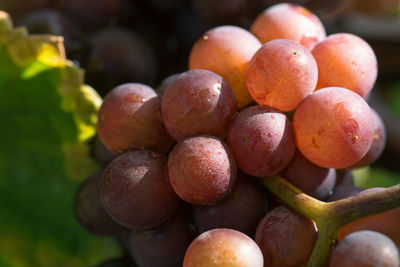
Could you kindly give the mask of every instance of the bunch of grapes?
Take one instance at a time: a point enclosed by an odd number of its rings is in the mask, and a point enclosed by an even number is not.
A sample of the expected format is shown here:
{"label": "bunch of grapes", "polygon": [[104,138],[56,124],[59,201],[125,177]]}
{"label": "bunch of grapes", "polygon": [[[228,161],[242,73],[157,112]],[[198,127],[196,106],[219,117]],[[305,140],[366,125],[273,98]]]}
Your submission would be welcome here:
{"label": "bunch of grapes", "polygon": [[[317,17],[305,8],[290,4],[277,4],[267,9],[256,18],[249,31],[236,26],[218,26],[204,33],[192,47],[189,59],[189,70],[166,78],[156,90],[142,83],[123,83],[107,93],[98,115],[98,133],[101,141],[97,152],[107,164],[103,172],[92,177],[83,184],[77,195],[75,206],[77,217],[84,227],[96,234],[118,236],[137,265],[145,267],[158,266],[242,266],[300,266],[307,263],[319,233],[314,221],[297,213],[269,194],[258,181],[276,175],[281,176],[308,195],[323,201],[333,201],[361,193],[355,188],[350,169],[369,165],[379,157],[385,145],[385,129],[381,119],[366,102],[377,77],[377,62],[374,52],[364,40],[352,34],[340,33],[327,36],[323,25]],[[386,212],[355,221],[341,229],[338,236],[340,243],[333,251],[329,266],[399,266],[399,256],[397,248],[400,244],[400,207]]]}

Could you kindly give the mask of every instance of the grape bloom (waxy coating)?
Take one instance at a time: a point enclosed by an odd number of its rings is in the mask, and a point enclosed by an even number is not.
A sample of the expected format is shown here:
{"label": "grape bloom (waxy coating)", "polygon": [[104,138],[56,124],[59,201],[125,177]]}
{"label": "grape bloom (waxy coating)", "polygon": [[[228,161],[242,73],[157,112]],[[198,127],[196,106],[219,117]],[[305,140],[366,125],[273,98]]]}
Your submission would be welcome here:
{"label": "grape bloom (waxy coating)", "polygon": [[234,93],[224,79],[219,75],[213,72],[206,70],[190,70],[179,75],[169,86],[166,90],[162,98],[161,113],[166,128],[170,135],[176,140],[181,140],[190,136],[207,134],[222,138],[225,137],[228,128],[228,124],[236,112],[236,102]]}
{"label": "grape bloom (waxy coating)", "polygon": [[360,160],[367,152],[372,144],[374,133],[374,125],[373,116],[370,108],[363,98],[348,89],[336,87],[329,87],[317,91],[303,101],[295,112],[293,122],[296,141],[297,146],[302,154],[309,160],[315,164],[327,168],[345,168],[350,166]]}
{"label": "grape bloom (waxy coating)", "polygon": [[241,111],[232,123],[228,133],[228,143],[233,152],[239,167],[246,173],[253,176],[260,177],[268,176],[276,174],[283,170],[290,161],[295,151],[295,143],[292,125],[286,115],[267,106],[251,106]]}
{"label": "grape bloom (waxy coating)", "polygon": [[136,149],[149,149],[163,152],[167,152],[173,143],[173,139],[168,134],[161,119],[161,102],[154,90],[148,86],[136,83],[123,84],[113,89],[105,98],[98,114],[98,132],[102,142],[112,152],[116,154],[129,150]]}
{"label": "grape bloom (waxy coating)", "polygon": [[283,39],[277,39],[264,44],[254,55],[249,64],[247,75],[247,86],[250,93],[253,98],[258,104],[269,106],[284,112],[294,110],[304,98],[314,91],[318,78],[318,70],[317,65],[310,51],[295,41]]}
{"label": "grape bloom (waxy coating)", "polygon": [[217,138],[209,136],[197,136],[188,138],[178,142],[169,155],[168,162],[168,171],[171,184],[176,193],[185,201],[193,204],[204,205],[210,205],[215,203],[221,199],[230,192],[236,179],[237,168],[232,154],[227,145]]}
{"label": "grape bloom (waxy coating)", "polygon": [[322,40],[327,36],[323,25],[318,17],[304,7],[292,4],[284,3],[280,3],[272,6],[266,9],[256,18],[251,27],[251,32],[263,43],[276,39],[287,39],[295,41],[310,49],[312,49],[316,43]]}
{"label": "grape bloom (waxy coating)", "polygon": [[249,62],[256,51],[261,47],[261,43],[254,35],[242,28],[234,26],[219,26],[208,31],[195,43],[190,53],[189,62],[189,69],[206,69],[214,72],[222,76],[228,83],[234,92],[236,97],[238,107],[241,108],[249,104],[253,101],[248,91],[246,83],[246,75]]}
{"label": "grape bloom (waxy coating)", "polygon": [[167,160],[165,156],[156,152],[145,150],[137,150],[130,152],[124,153],[113,160],[105,169],[100,187],[101,199],[104,207],[110,216],[119,223],[129,228],[136,229],[148,229],[159,225],[166,221],[179,207],[179,199],[173,191],[168,181],[167,164]]}

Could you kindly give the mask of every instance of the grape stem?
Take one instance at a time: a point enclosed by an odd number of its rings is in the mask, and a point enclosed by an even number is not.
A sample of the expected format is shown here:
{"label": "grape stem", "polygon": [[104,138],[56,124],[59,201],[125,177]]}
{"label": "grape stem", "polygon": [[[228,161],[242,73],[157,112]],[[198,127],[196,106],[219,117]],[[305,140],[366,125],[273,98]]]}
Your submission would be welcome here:
{"label": "grape stem", "polygon": [[339,228],[352,221],[368,216],[383,212],[400,206],[400,184],[395,186],[378,191],[355,196],[329,203],[318,200],[304,193],[284,179],[278,176],[267,177],[262,179],[263,184],[275,195],[296,211],[314,220],[318,229],[318,237],[307,266],[312,267],[328,266],[329,259],[331,251],[335,244]]}

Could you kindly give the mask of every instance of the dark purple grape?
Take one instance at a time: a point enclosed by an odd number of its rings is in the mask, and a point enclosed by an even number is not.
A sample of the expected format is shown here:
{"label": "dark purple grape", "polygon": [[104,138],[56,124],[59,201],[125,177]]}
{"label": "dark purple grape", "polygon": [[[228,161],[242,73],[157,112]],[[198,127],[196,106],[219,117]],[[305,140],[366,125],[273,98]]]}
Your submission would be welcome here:
{"label": "dark purple grape", "polygon": [[251,106],[241,111],[232,123],[228,133],[228,143],[234,154],[238,164],[238,167],[248,174],[253,176],[260,177],[273,175],[278,173],[284,169],[290,161],[295,151],[295,144],[292,125],[286,115],[276,110],[266,106]]}
{"label": "dark purple grape", "polygon": [[157,62],[153,51],[142,37],[130,31],[119,28],[108,28],[98,32],[90,39],[90,52],[87,64],[87,74],[86,79],[88,84],[92,85],[97,90],[101,93],[104,94],[116,86],[123,83],[134,82],[149,84],[154,84],[157,73]]}
{"label": "dark purple grape", "polygon": [[396,246],[392,240],[386,236],[380,233],[372,231],[357,231],[345,237],[333,251],[330,258],[330,267],[368,267],[372,266],[377,267],[396,267],[400,266],[399,253]]}
{"label": "dark purple grape", "polygon": [[78,220],[83,227],[90,232],[97,235],[110,236],[120,236],[129,230],[124,227],[111,218],[106,211],[101,203],[99,189],[101,181],[102,175],[101,173],[96,173],[85,180],[79,189],[76,195],[74,204],[75,214]]}
{"label": "dark purple grape", "polygon": [[185,201],[193,204],[204,205],[210,205],[215,203],[220,200],[231,191],[236,179],[237,168],[232,154],[226,144],[217,138],[209,136],[199,136],[188,138],[178,142],[169,155],[168,162],[168,171],[171,184],[175,192]]}
{"label": "dark purple grape", "polygon": [[253,177],[248,177],[242,174],[238,176],[236,183],[232,190],[232,192],[214,206],[193,206],[193,215],[194,221],[200,233],[217,228],[224,228],[233,229],[253,237],[258,224],[260,220],[265,213],[267,204],[266,199],[261,192],[249,179]]}
{"label": "dark purple grape", "polygon": [[281,267],[300,266],[306,263],[310,256],[314,247],[314,244],[317,238],[317,230],[313,221],[300,215],[286,207],[282,206],[270,211],[261,221],[258,226],[255,238],[256,242],[259,246],[263,254],[265,263],[272,267]]}
{"label": "dark purple grape", "polygon": [[112,153],[117,154],[128,150],[139,149],[149,149],[159,151],[165,153],[170,149],[173,143],[173,139],[168,134],[161,119],[160,108],[161,103],[154,90],[146,85],[134,83],[127,83],[119,86],[115,88],[105,97],[102,105],[98,113],[98,131],[100,138],[103,143]]}
{"label": "dark purple grape", "polygon": [[176,140],[181,140],[187,137],[207,134],[222,138],[225,136],[228,129],[228,124],[232,118],[236,111],[236,103],[235,96],[230,87],[222,77],[215,73],[207,70],[191,70],[181,74],[173,81],[165,92],[163,96],[161,108],[162,117],[166,128],[170,135]]}
{"label": "dark purple grape", "polygon": [[335,188],[335,189],[333,193],[327,200],[327,202],[330,202],[339,200],[354,196],[361,192],[363,190],[352,185],[346,185]]}
{"label": "dark purple grape", "polygon": [[351,170],[338,170],[340,169],[336,170],[336,182],[335,186],[336,188],[346,186],[355,186],[355,183],[353,174]]}
{"label": "dark purple grape", "polygon": [[116,158],[108,165],[104,171],[101,186],[101,192],[102,202],[106,210],[110,215],[114,219],[123,225],[133,229],[148,229],[161,224],[167,220],[179,206],[179,199],[170,187],[168,180],[167,165],[166,157],[161,154],[151,151],[132,151],[121,155]]}
{"label": "dark purple grape", "polygon": [[308,160],[297,150],[291,161],[287,167],[281,172],[281,176],[297,187],[305,193],[313,197],[321,200],[326,198],[330,196],[333,192],[336,181],[336,170],[321,167],[314,164]]}
{"label": "dark purple grape", "polygon": [[183,216],[174,216],[173,218],[163,225],[157,228],[150,230],[131,231],[129,237],[129,250],[135,261],[139,267],[173,267],[182,266],[185,253],[187,248],[195,237],[194,233],[189,226],[188,222],[184,220]]}
{"label": "dark purple grape", "polygon": [[96,161],[100,163],[101,165],[105,166],[111,162],[115,157],[115,156],[111,151],[107,149],[103,143],[101,141],[99,137],[96,137],[96,138],[93,145],[93,155]]}

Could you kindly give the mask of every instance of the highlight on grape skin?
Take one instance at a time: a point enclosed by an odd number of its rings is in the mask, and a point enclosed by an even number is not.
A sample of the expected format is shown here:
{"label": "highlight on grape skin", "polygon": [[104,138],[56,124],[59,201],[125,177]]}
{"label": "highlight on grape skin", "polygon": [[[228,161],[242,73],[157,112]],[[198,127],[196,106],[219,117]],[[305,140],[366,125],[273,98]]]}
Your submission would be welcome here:
{"label": "highlight on grape skin", "polygon": [[384,235],[373,231],[358,231],[346,236],[332,252],[330,260],[330,267],[344,267],[367,266],[377,266],[398,267],[400,264],[399,260],[400,256],[397,248],[391,239]]}
{"label": "highlight on grape skin", "polygon": [[106,168],[103,173],[103,179],[100,188],[102,202],[109,215],[115,220],[126,227],[133,229],[148,229],[159,225],[166,221],[177,209],[179,205],[179,199],[170,187],[168,180],[167,165],[167,160],[165,156],[156,152],[145,150],[137,150],[130,152],[124,153],[113,160]]}
{"label": "highlight on grape skin", "polygon": [[246,80],[248,89],[252,97],[258,104],[270,106],[284,112],[294,110],[300,103],[304,99],[314,90],[318,80],[318,68],[314,58],[309,50],[292,40],[278,39],[265,43],[255,54],[249,64]]}
{"label": "highlight on grape skin", "polygon": [[253,240],[244,234],[238,231],[230,229],[218,228],[206,232],[197,237],[190,245],[186,252],[184,260],[183,267],[263,267],[263,257],[259,247],[257,245]]}
{"label": "highlight on grape skin", "polygon": [[234,120],[228,132],[228,143],[234,154],[239,168],[249,175],[260,177],[269,176],[278,173],[285,168],[290,161],[295,151],[295,143],[292,125],[286,115],[278,111],[266,106],[251,106],[241,111]]}
{"label": "highlight on grape skin", "polygon": [[372,143],[374,134],[374,123],[372,117],[372,113],[370,108],[363,98],[348,89],[336,87],[329,87],[317,91],[303,101],[295,112],[293,123],[297,147],[304,156],[316,165],[327,168],[345,168],[350,166],[358,161],[366,154]]}
{"label": "highlight on grape skin", "polygon": [[214,72],[222,76],[228,83],[234,92],[236,99],[238,109],[250,104],[253,100],[248,91],[246,83],[246,76],[248,65],[253,55],[262,45],[255,36],[246,30],[235,26],[220,26],[207,31],[194,45],[190,53],[189,60],[189,69],[206,69]]}
{"label": "highlight on grape skin", "polygon": [[367,42],[355,35],[347,33],[338,33],[330,35],[324,40],[319,43],[313,48],[312,53],[318,65],[318,79],[317,90],[326,87],[342,87],[347,88],[355,92],[364,98],[367,98],[375,83],[378,71],[377,60],[374,52]]}
{"label": "highlight on grape skin", "polygon": [[272,267],[283,267],[300,266],[306,263],[310,256],[314,247],[315,242],[317,238],[317,230],[313,221],[300,215],[284,206],[281,206],[269,212],[260,222],[258,226],[255,238],[256,243],[258,244],[263,254],[265,263]]}
{"label": "highlight on grape skin", "polygon": [[179,141],[170,153],[168,159],[168,171],[171,184],[176,193],[184,200],[192,204],[203,205],[210,205],[215,203],[220,200],[231,191],[236,179],[237,168],[233,157],[227,145],[217,138],[209,136],[196,136]]}
{"label": "highlight on grape skin", "polygon": [[275,39],[287,39],[295,41],[310,49],[314,47],[316,43],[322,40],[327,36],[323,25],[318,17],[304,7],[293,4],[281,3],[272,6],[264,10],[256,19],[251,26],[251,32],[263,43],[265,43]]}
{"label": "highlight on grape skin", "polygon": [[119,86],[115,88],[105,97],[102,105],[98,113],[98,132],[101,140],[108,149],[115,154],[134,149],[150,149],[162,152],[167,152],[174,142],[168,134],[161,119],[160,109],[161,103],[154,90],[148,86],[142,84],[132,83],[127,83]]}
{"label": "highlight on grape skin", "polygon": [[222,138],[226,135],[228,124],[236,112],[236,103],[235,96],[229,85],[219,75],[207,70],[190,70],[179,75],[168,87],[163,96],[161,108],[162,117],[166,128],[170,135],[176,140],[180,140],[191,136],[208,134]]}

